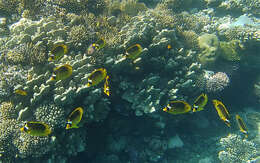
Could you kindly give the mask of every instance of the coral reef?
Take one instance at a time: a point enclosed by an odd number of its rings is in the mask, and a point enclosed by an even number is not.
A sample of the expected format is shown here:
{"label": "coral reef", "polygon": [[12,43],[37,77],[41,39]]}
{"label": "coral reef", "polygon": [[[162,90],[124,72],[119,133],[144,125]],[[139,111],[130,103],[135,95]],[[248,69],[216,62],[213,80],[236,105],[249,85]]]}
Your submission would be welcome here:
{"label": "coral reef", "polygon": [[223,11],[235,14],[240,13],[251,13],[259,16],[259,12],[258,12],[260,8],[260,2],[256,0],[244,0],[242,1],[231,0],[227,1],[223,1],[223,2],[219,4],[218,8],[222,11]]}
{"label": "coral reef", "polygon": [[218,51],[217,53],[219,46],[219,42],[217,36],[213,34],[204,34],[198,38],[198,43],[201,50],[201,52],[198,56],[198,58],[201,64],[205,66],[207,66],[214,63],[218,57],[219,55]]}
{"label": "coral reef", "polygon": [[224,150],[219,152],[219,156],[218,156],[222,163],[241,163],[245,162],[251,158],[255,157],[257,153],[257,149],[256,145],[252,142],[246,139],[242,139],[241,136],[233,134],[231,134],[224,138],[221,138],[220,140],[220,144],[223,149],[224,147]]}
{"label": "coral reef", "polygon": [[223,72],[218,72],[214,74],[209,76],[210,77],[206,77],[206,88],[207,92],[215,92],[213,93],[219,92],[223,90],[229,85],[230,81],[230,80],[227,74]]}
{"label": "coral reef", "polygon": [[[218,12],[222,10],[242,13],[251,12],[257,16],[256,10],[260,8],[251,4],[258,3],[253,0],[245,0],[240,2],[216,0],[164,0],[160,1],[134,0],[34,0],[0,0],[0,13],[5,13],[0,18],[0,134],[0,162],[37,162],[39,158],[47,162],[70,162],[70,158],[81,152],[90,153],[87,149],[90,142],[88,138],[93,134],[95,138],[99,134],[87,132],[97,125],[102,125],[101,130],[109,130],[107,136],[103,134],[98,143],[104,142],[102,151],[92,160],[100,162],[170,162],[175,159],[168,158],[167,151],[174,151],[178,148],[186,153],[191,152],[190,148],[182,148],[185,144],[189,145],[188,138],[177,132],[192,118],[188,114],[174,117],[160,110],[172,100],[185,100],[192,105],[194,97],[204,92],[214,95],[222,91],[231,83],[226,71],[220,70],[220,66],[239,62],[244,65],[259,67],[260,57],[252,52],[259,42],[258,20],[252,16],[246,14],[234,19],[229,16],[219,17]],[[219,153],[219,159],[223,162],[231,161],[236,162],[252,159],[255,155],[256,147],[250,140],[242,140],[238,135],[231,135],[226,138],[222,138],[220,143],[224,150]],[[51,135],[46,137],[39,137],[20,132],[20,129],[26,121],[39,121],[48,124],[52,131]],[[106,96],[103,92],[103,82],[93,87],[87,87],[88,77],[92,71],[99,68],[105,68],[109,77],[110,97]],[[78,129],[65,130],[66,119],[70,112],[77,107],[82,107],[84,111],[83,116]],[[71,76],[66,79],[57,81],[50,79],[53,74],[53,68],[69,63],[73,70]],[[65,44],[69,49],[68,53],[59,60],[48,62],[47,58],[53,47],[58,44]],[[133,59],[125,57],[127,48],[139,43],[143,50],[138,58]],[[95,49],[92,54],[87,54],[88,46],[101,39],[107,43],[100,49]],[[212,162],[214,156],[199,155],[199,158],[184,158],[192,162]],[[207,128],[212,124],[206,119],[204,125],[200,125],[202,118],[195,118],[198,128]],[[260,96],[259,80],[254,84],[256,96]],[[198,144],[196,150],[201,151],[203,145]],[[18,94],[16,90],[25,91],[24,95]],[[242,19],[247,21],[251,24],[241,23]],[[247,8],[241,8],[242,4],[247,4]],[[118,113],[121,120],[115,119]],[[248,150],[242,152],[243,147]],[[206,70],[214,70],[215,73]],[[250,114],[251,119],[255,118]],[[208,115],[207,111],[204,116]]]}
{"label": "coral reef", "polygon": [[241,57],[241,51],[243,47],[241,46],[243,46],[240,42],[239,40],[233,40],[229,42],[221,41],[219,45],[219,49],[220,57],[221,57],[225,60],[230,61],[240,61]]}

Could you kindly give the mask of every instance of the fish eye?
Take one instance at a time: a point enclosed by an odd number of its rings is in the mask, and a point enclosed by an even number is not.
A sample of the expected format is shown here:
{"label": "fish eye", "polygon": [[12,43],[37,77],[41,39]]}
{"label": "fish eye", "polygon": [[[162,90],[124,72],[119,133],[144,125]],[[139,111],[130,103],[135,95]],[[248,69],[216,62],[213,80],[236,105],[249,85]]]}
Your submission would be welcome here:
{"label": "fish eye", "polygon": [[28,127],[24,126],[24,131],[27,132],[28,131]]}

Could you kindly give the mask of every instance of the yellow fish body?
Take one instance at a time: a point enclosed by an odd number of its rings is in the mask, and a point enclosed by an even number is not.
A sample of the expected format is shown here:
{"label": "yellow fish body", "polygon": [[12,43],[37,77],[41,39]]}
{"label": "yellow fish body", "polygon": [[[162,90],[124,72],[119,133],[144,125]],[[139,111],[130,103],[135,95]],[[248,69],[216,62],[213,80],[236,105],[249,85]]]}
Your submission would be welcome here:
{"label": "yellow fish body", "polygon": [[99,50],[103,48],[104,48],[104,47],[106,44],[105,40],[102,38],[100,39],[96,42],[94,43],[95,45],[93,46],[95,46],[97,50]]}
{"label": "yellow fish body", "polygon": [[198,96],[194,102],[193,107],[193,112],[195,112],[203,110],[206,105],[208,101],[208,96],[205,94],[203,93],[199,96]]}
{"label": "yellow fish body", "polygon": [[27,96],[27,92],[23,90],[19,89],[18,89],[14,91],[14,93],[19,95],[26,96]]}
{"label": "yellow fish body", "polygon": [[106,76],[106,79],[104,85],[104,93],[108,96],[110,96],[110,90],[108,80],[109,80],[109,76]]}
{"label": "yellow fish body", "polygon": [[183,101],[171,101],[164,109],[163,107],[163,111],[168,112],[168,113],[176,115],[177,114],[183,114],[191,111],[191,107],[187,102]]}
{"label": "yellow fish body", "polygon": [[69,64],[65,64],[63,65],[58,67],[54,69],[53,74],[51,78],[51,80],[57,80],[55,81],[62,80],[63,80],[71,76],[72,74],[72,66],[68,65]]}
{"label": "yellow fish body", "polygon": [[77,107],[79,108],[74,109],[70,114],[67,121],[66,125],[66,129],[77,128],[78,128],[77,124],[81,121],[83,113],[83,108],[81,107]]}
{"label": "yellow fish body", "polygon": [[106,69],[102,68],[98,68],[100,69],[96,69],[89,75],[88,80],[87,87],[94,86],[98,84],[106,78],[107,74],[107,73]]}
{"label": "yellow fish body", "polygon": [[95,52],[93,51],[99,50],[103,48],[104,48],[104,47],[106,44],[105,40],[102,38],[97,41],[98,42],[93,43],[89,46],[87,50],[88,54],[91,54]]}
{"label": "yellow fish body", "polygon": [[25,124],[21,129],[20,127],[21,132],[24,132],[30,135],[35,136],[48,136],[51,132],[51,131],[50,127],[46,124],[42,122],[34,122],[30,121],[26,123]]}
{"label": "yellow fish body", "polygon": [[134,60],[139,57],[143,50],[143,49],[140,44],[136,44],[134,45],[133,45],[126,49],[126,56],[124,57]]}
{"label": "yellow fish body", "polygon": [[61,59],[64,55],[68,53],[68,47],[66,45],[62,44],[58,44],[56,45],[52,48],[50,56],[48,60],[49,61],[57,60]]}
{"label": "yellow fish body", "polygon": [[238,115],[236,115],[236,120],[239,128],[242,133],[244,133],[246,138],[248,137],[248,130],[242,118]]}
{"label": "yellow fish body", "polygon": [[215,105],[215,109],[216,109],[218,114],[220,118],[221,119],[225,122],[228,127],[232,126],[231,125],[230,120],[230,116],[228,111],[222,102],[217,100],[212,100],[214,107]]}

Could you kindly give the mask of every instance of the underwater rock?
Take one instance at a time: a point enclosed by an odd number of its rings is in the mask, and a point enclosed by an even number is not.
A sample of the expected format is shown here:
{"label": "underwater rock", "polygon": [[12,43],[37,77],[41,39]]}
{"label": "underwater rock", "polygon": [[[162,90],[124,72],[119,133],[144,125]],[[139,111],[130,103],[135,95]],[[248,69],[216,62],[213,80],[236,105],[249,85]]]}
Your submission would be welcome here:
{"label": "underwater rock", "polygon": [[180,137],[178,136],[180,135],[175,135],[175,136],[170,138],[168,141],[168,148],[171,149],[176,148],[180,148],[184,146],[184,144]]}

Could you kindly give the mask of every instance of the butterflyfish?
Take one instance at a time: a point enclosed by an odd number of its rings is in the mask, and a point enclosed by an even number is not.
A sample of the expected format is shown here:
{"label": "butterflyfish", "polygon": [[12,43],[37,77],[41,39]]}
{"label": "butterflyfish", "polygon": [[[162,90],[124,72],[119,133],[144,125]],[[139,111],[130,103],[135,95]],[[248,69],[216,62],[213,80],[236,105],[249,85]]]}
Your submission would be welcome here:
{"label": "butterflyfish", "polygon": [[220,118],[221,119],[225,122],[228,127],[232,126],[231,125],[230,120],[230,116],[228,111],[222,102],[217,100],[212,100],[214,107],[215,105],[215,109],[216,109],[218,114]]}
{"label": "butterflyfish", "polygon": [[26,122],[24,126],[21,129],[20,127],[20,131],[21,131],[33,136],[48,136],[51,132],[51,131],[50,127],[46,124],[42,122],[36,122],[28,121],[30,122]]}
{"label": "butterflyfish", "polygon": [[102,49],[106,44],[105,40],[102,38],[100,39],[96,42],[91,44],[90,45],[87,50],[88,54],[91,54],[98,50]]}
{"label": "butterflyfish", "polygon": [[124,57],[134,60],[139,57],[143,50],[143,49],[140,44],[137,44],[133,45],[127,48],[126,51],[126,56]]}
{"label": "butterflyfish", "polygon": [[104,93],[108,96],[110,96],[110,91],[109,84],[108,79],[109,81],[109,76],[106,76],[106,79],[104,85]]}
{"label": "butterflyfish", "polygon": [[74,109],[70,114],[68,117],[66,125],[66,129],[77,128],[79,127],[77,126],[80,121],[81,121],[83,113],[83,108],[81,107],[77,107],[79,108]]}
{"label": "butterflyfish", "polygon": [[96,69],[92,72],[91,73],[88,78],[88,80],[87,87],[94,86],[98,84],[106,78],[107,74],[107,73],[106,69],[102,68],[98,68],[100,69]]}
{"label": "butterflyfish", "polygon": [[176,115],[177,114],[183,114],[191,111],[191,107],[187,102],[183,101],[170,101],[170,103],[164,108],[163,109],[164,112],[168,112],[168,113]]}
{"label": "butterflyfish", "polygon": [[68,49],[67,45],[63,44],[59,44],[55,45],[52,49],[50,53],[50,55],[48,59],[48,61],[58,60],[62,58],[64,55],[68,53]]}
{"label": "butterflyfish", "polygon": [[69,64],[65,64],[61,66],[55,68],[52,75],[51,80],[57,80],[55,81],[62,80],[63,80],[71,76],[72,72],[72,66],[68,65]]}
{"label": "butterflyfish", "polygon": [[236,116],[236,120],[239,128],[242,133],[244,133],[246,138],[248,137],[248,130],[242,118],[237,114]]}
{"label": "butterflyfish", "polygon": [[195,99],[193,106],[193,112],[195,112],[203,110],[206,105],[208,101],[208,96],[205,94],[203,93]]}
{"label": "butterflyfish", "polygon": [[14,91],[14,93],[19,95],[26,96],[27,96],[27,92],[21,89],[18,89]]}

